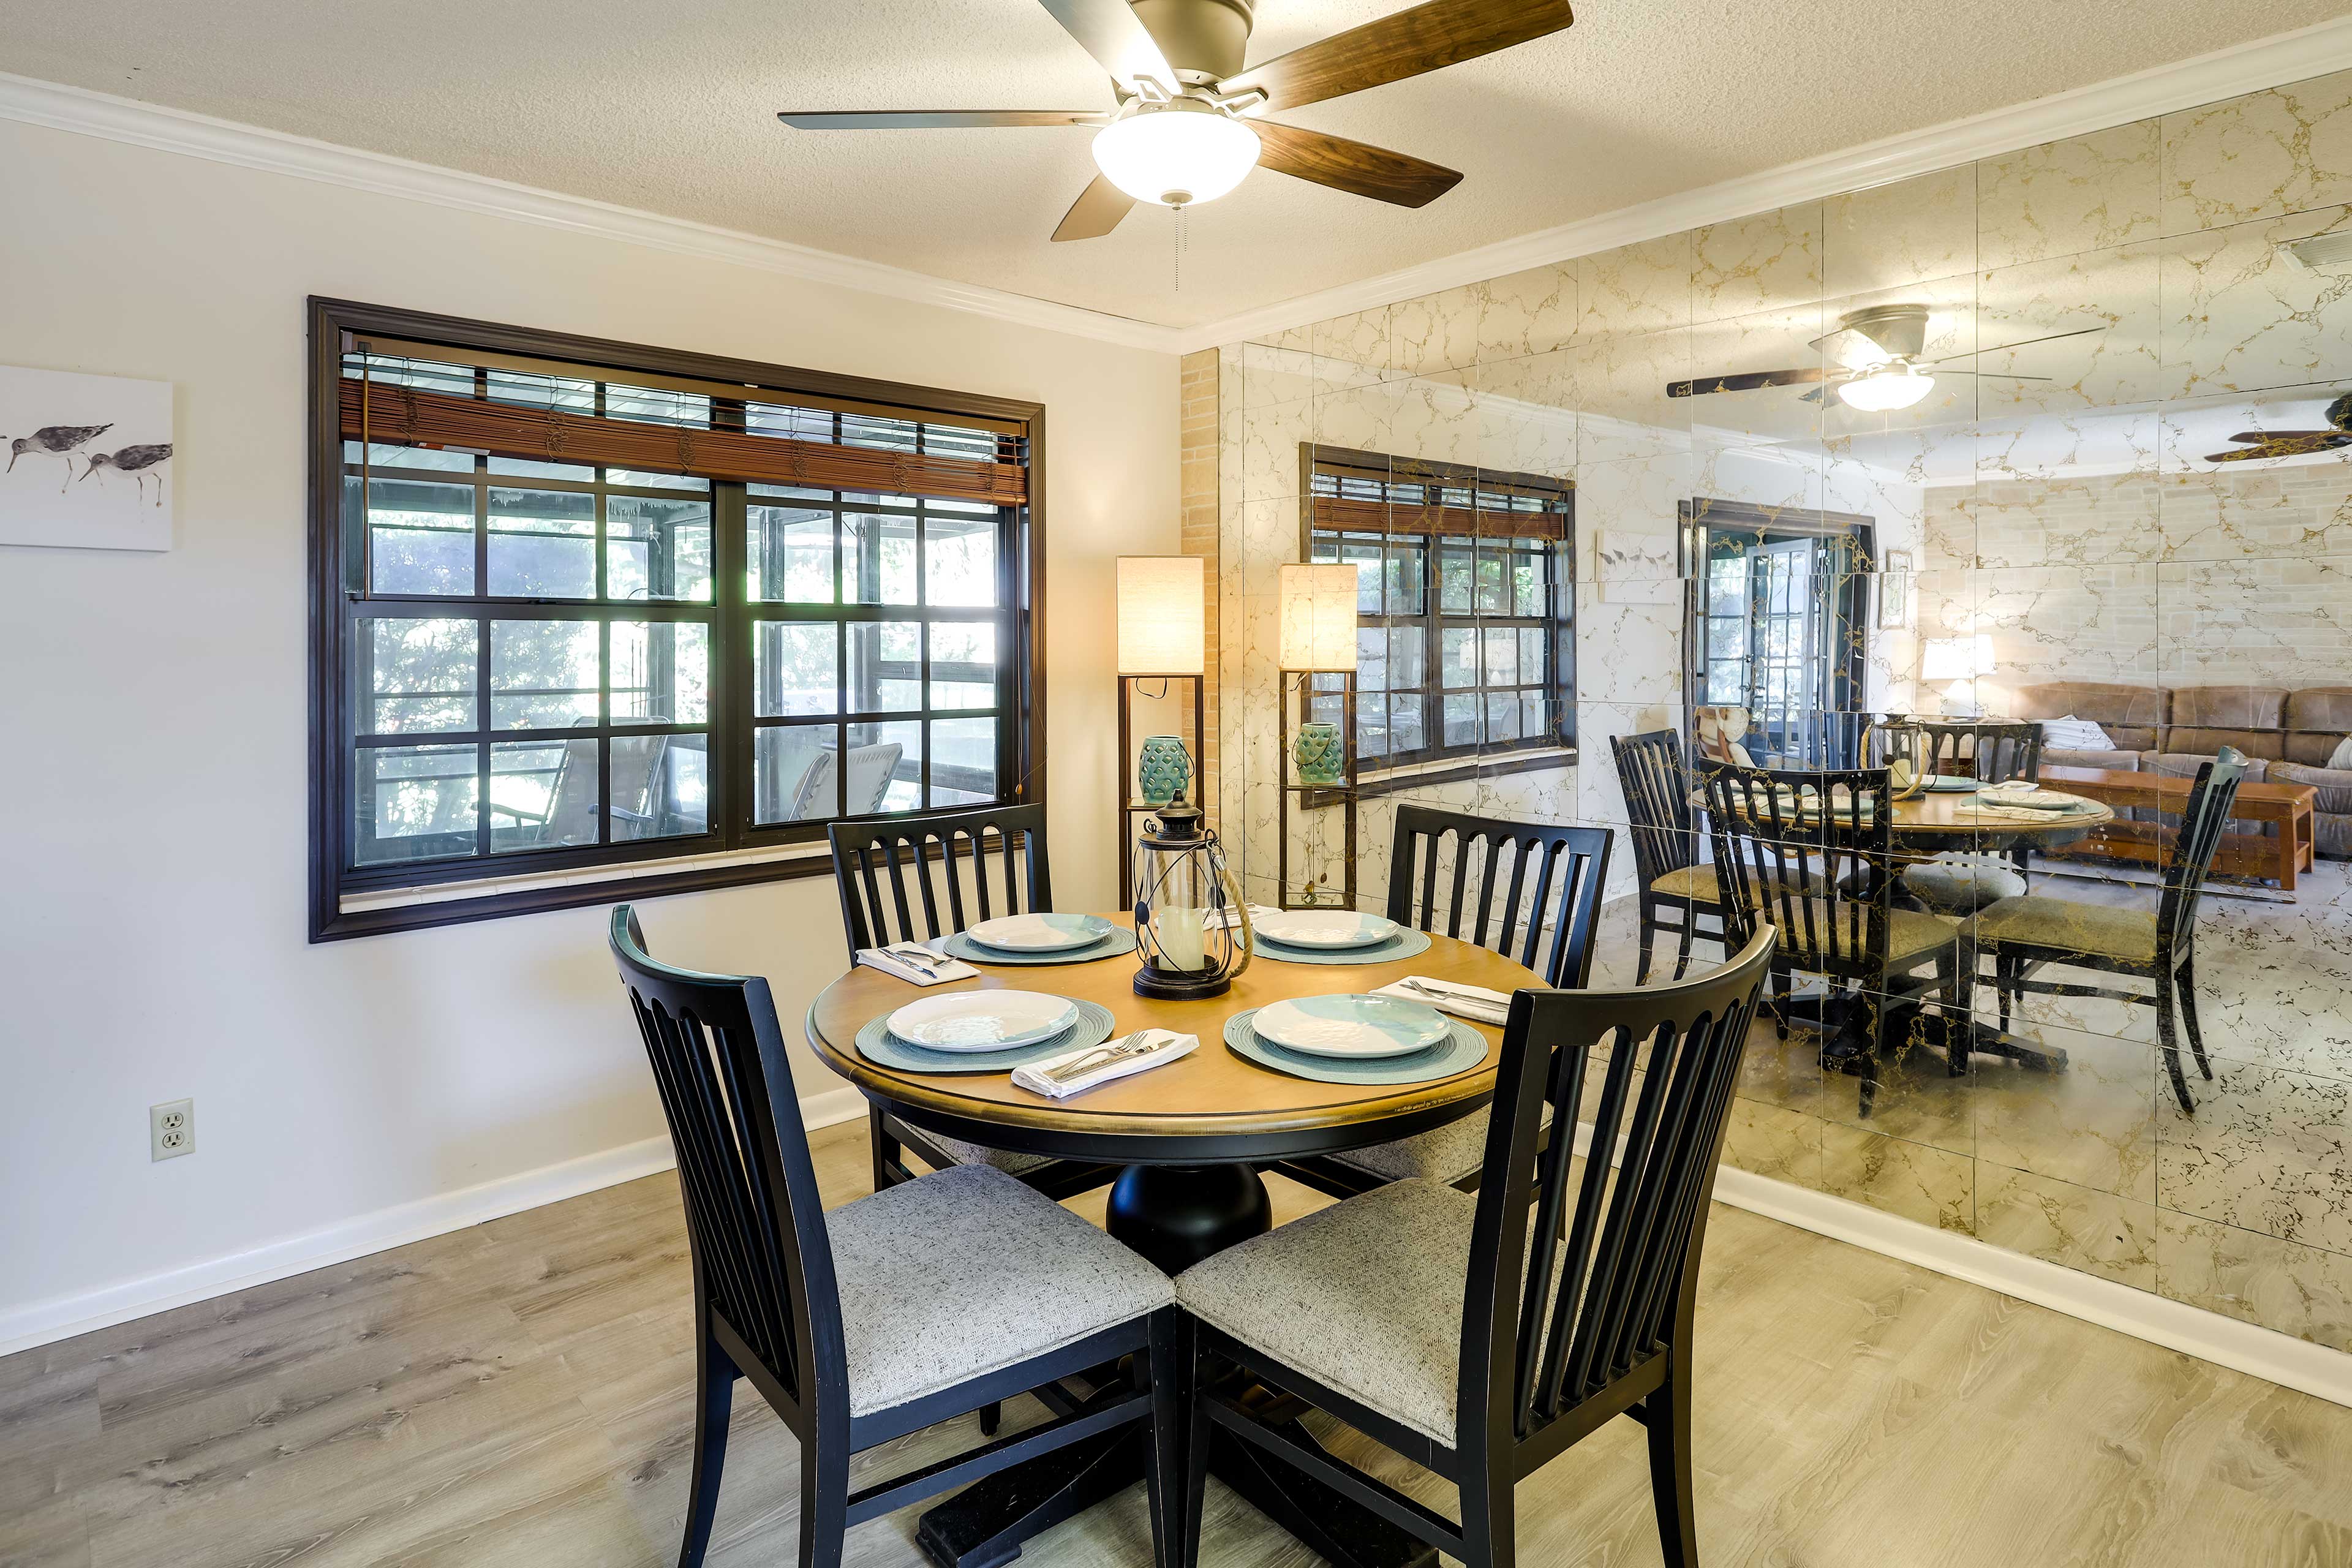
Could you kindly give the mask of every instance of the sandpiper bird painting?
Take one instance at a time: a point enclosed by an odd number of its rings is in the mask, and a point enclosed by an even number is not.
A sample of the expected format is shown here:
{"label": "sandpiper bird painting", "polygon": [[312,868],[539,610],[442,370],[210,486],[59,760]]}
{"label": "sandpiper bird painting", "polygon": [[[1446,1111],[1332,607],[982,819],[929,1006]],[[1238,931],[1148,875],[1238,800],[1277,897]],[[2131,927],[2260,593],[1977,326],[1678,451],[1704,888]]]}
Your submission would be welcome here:
{"label": "sandpiper bird painting", "polygon": [[113,427],[111,423],[93,426],[55,426],[43,427],[26,437],[16,438],[10,443],[11,455],[6,471],[13,471],[17,459],[28,453],[47,453],[58,455],[66,458],[67,479],[60,487],[60,494],[73,479],[71,455],[76,449]]}
{"label": "sandpiper bird painting", "polygon": [[[175,399],[173,383],[0,364],[0,577],[8,574],[7,546],[87,550],[169,551],[175,541]],[[53,461],[64,468],[63,478],[47,465]]]}
{"label": "sandpiper bird painting", "polygon": [[[83,479],[106,469],[132,474],[139,483],[141,500],[144,499],[143,485],[151,470],[170,458],[173,453],[172,444],[129,445],[110,454],[100,452],[89,455],[87,467],[81,476]],[[163,476],[157,472],[153,476],[159,487],[155,505],[162,506]]]}

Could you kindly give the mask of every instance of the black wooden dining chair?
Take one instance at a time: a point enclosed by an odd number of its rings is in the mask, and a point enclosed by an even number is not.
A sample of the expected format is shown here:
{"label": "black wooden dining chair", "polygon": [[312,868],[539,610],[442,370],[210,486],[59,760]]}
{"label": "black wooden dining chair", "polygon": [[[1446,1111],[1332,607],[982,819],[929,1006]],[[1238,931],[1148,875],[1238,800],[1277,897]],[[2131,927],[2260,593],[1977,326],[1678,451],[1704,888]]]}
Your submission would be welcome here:
{"label": "black wooden dining chair", "polygon": [[[1505,1033],[1481,1188],[1475,1196],[1441,1184],[1409,1180],[1342,1202],[1223,1251],[1178,1277],[1178,1298],[1192,1320],[1195,1416],[1187,1436],[1178,1563],[1195,1563],[1212,1426],[1275,1455],[1470,1568],[1507,1568],[1515,1562],[1515,1486],[1620,1414],[1645,1426],[1660,1535],[1669,1568],[1695,1568],[1697,1557],[1692,1425],[1696,1281],[1722,1139],[1753,1012],[1773,953],[1773,932],[1760,929],[1727,965],[1695,981],[1617,992],[1520,990]],[[1459,1523],[1335,1458],[1294,1424],[1271,1424],[1216,1372],[1225,1363],[1336,1417],[1459,1489]],[[1599,1079],[1590,1149],[1622,1149],[1618,1161],[1576,1158],[1571,1138],[1544,1136],[1545,1113],[1569,1127]]]}
{"label": "black wooden dining chair", "polygon": [[[630,907],[612,910],[609,942],[646,1048],[677,1153],[692,1264],[698,1370],[693,1461],[679,1568],[695,1568],[706,1553],[718,1500],[735,1382],[747,1378],[800,1441],[800,1568],[837,1568],[848,1527],[1122,1425],[1150,1423],[1147,1475],[1160,1561],[1180,1537],[1171,1526],[1190,1371],[1173,1359],[1181,1342],[1171,1284],[1160,1270],[1086,1221],[996,1169],[964,1166],[920,1177],[824,1213],[771,991],[765,979],[693,973],[653,961]],[[1045,1424],[857,1490],[850,1489],[847,1468],[855,1454],[1033,1390],[1057,1414]],[[1080,1399],[1059,1381],[1125,1358],[1144,1365]]]}
{"label": "black wooden dining chair", "polygon": [[[1824,1030],[1822,1061],[1860,1073],[1860,1115],[1872,1114],[1894,1005],[1940,989],[1949,994],[1962,1018],[1968,1016],[1972,964],[1962,958],[1963,928],[1957,920],[1894,905],[1893,796],[1885,769],[1777,771],[1708,762],[1700,765],[1727,930],[1743,945],[1765,924],[1780,931],[1774,970],[1777,1032],[1787,1038],[1787,976],[1798,973],[1819,974],[1860,1015],[1859,1043],[1850,1055],[1839,1055],[1843,1033]],[[1955,1072],[1966,1071],[1967,1049],[1957,1046],[1949,1061]],[[1913,972],[1932,963],[1934,976],[1916,979]]]}
{"label": "black wooden dining chair", "polygon": [[[851,961],[859,950],[940,938],[999,915],[1054,911],[1044,807],[1033,805],[834,823],[829,829],[834,867]],[[910,1152],[935,1170],[962,1164],[992,1164],[1057,1200],[1115,1181],[1120,1167],[993,1149],[912,1127],[874,1103],[867,1113],[872,1173],[876,1190],[912,1179],[904,1157]]]}
{"label": "black wooden dining chair", "polygon": [[[2038,779],[2043,733],[2036,723],[1893,717],[1872,731],[1867,763],[1885,766],[1890,749],[1918,753],[1908,758],[1926,773],[1974,779],[1986,785]],[[1903,889],[1935,912],[1962,917],[2000,899],[2029,892],[2031,847],[2021,844],[2003,853],[1946,850],[1903,870]]]}
{"label": "black wooden dining chair", "polygon": [[[1975,944],[1993,957],[2002,1029],[2009,1028],[2013,999],[2024,993],[2121,1000],[2156,1008],[2159,1044],[2178,1101],[2185,1113],[2196,1108],[2180,1063],[2178,1037],[2182,1025],[2201,1076],[2212,1079],[2197,1012],[2194,940],[2199,903],[2244,773],[2244,754],[2225,745],[2216,759],[2200,766],[2165,869],[2158,909],[2153,913],[2036,895],[2011,899],[1979,911],[1973,922]],[[2151,983],[2153,994],[2033,978],[2038,972],[2051,965],[2122,974]]]}
{"label": "black wooden dining chair", "polygon": [[[1714,870],[1698,855],[1700,837],[1690,796],[1696,782],[1685,767],[1681,739],[1673,729],[1610,739],[1626,806],[1638,879],[1639,959],[1636,983],[1647,983],[1656,938],[1662,934],[1679,939],[1674,977],[1680,980],[1686,971],[1695,937],[1725,942]],[[1702,917],[1712,923],[1712,931],[1697,925]]]}
{"label": "black wooden dining chair", "polygon": [[[1548,985],[1580,988],[1588,984],[1612,837],[1607,829],[1520,823],[1404,804],[1396,809],[1386,913],[1393,921],[1494,949],[1541,975]],[[1487,1121],[1483,1111],[1414,1136],[1330,1155],[1302,1158],[1276,1166],[1281,1173],[1341,1197],[1403,1179],[1432,1179],[1475,1190],[1481,1174]],[[1440,875],[1447,839],[1452,839],[1452,877]],[[1444,909],[1437,902],[1441,883],[1447,884]]]}

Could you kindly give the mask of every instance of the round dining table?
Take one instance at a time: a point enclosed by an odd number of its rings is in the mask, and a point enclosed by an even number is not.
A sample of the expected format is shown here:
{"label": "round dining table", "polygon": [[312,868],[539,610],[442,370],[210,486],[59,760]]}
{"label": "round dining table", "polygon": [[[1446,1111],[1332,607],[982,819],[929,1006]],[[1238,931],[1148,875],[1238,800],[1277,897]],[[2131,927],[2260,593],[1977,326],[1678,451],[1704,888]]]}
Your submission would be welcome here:
{"label": "round dining table", "polygon": [[[1135,954],[1055,965],[974,963],[978,976],[921,989],[871,967],[857,967],[825,986],[808,1008],[805,1031],[811,1049],[873,1101],[914,1127],[998,1149],[1123,1166],[1111,1192],[1106,1228],[1171,1274],[1271,1227],[1271,1204],[1259,1170],[1284,1161],[1370,1146],[1445,1125],[1486,1107],[1494,1090],[1501,1029],[1472,1022],[1489,1043],[1477,1064],[1443,1079],[1410,1084],[1327,1083],[1289,1076],[1245,1060],[1225,1046],[1222,1030],[1232,1015],[1286,998],[1370,992],[1410,975],[1507,992],[1543,984],[1533,972],[1490,950],[1433,934],[1427,951],[1409,958],[1349,965],[1282,961],[1256,953],[1223,995],[1190,1001],[1147,998],[1134,994]],[[1150,1026],[1198,1036],[1199,1046],[1183,1058],[1057,1101],[1013,1085],[1008,1073],[928,1074],[879,1065],[858,1053],[857,1030],[916,997],[990,987],[1040,991],[1108,1007],[1116,1037]],[[918,1528],[922,1549],[941,1568],[990,1568],[1015,1554],[1022,1541],[1140,1479],[1140,1442],[1127,1433],[1007,1468],[930,1510]],[[1401,1568],[1431,1561],[1429,1548],[1306,1473],[1244,1445],[1217,1443],[1211,1469],[1322,1558],[1348,1568]]]}

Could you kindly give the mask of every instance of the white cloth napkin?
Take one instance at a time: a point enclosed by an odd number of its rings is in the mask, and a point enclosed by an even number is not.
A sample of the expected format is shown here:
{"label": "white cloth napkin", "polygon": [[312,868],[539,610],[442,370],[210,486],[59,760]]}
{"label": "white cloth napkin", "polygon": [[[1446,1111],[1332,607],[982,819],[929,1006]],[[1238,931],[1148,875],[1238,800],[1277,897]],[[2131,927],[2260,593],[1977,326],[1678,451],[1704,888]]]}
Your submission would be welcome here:
{"label": "white cloth napkin", "polygon": [[[1211,929],[1223,929],[1233,924],[1234,921],[1234,912],[1229,906],[1221,909],[1204,918],[1203,925]],[[1265,918],[1275,916],[1281,912],[1269,907],[1253,903],[1248,906],[1248,913],[1253,925]]]}
{"label": "white cloth napkin", "polygon": [[1010,1079],[1017,1086],[1055,1100],[1071,1097],[1114,1080],[1172,1062],[1198,1047],[1198,1036],[1160,1029],[1139,1030],[1149,1048],[1137,1054],[1102,1061],[1100,1066],[1067,1080],[1056,1080],[1047,1076],[1055,1068],[1105,1048],[1127,1037],[1114,1037],[1110,1041],[1013,1069]]}
{"label": "white cloth napkin", "polygon": [[[1507,1023],[1510,995],[1486,988],[1423,976],[1410,976],[1369,993],[1419,1003],[1470,1020],[1498,1026]],[[1436,994],[1412,989],[1408,981],[1428,985]]]}
{"label": "white cloth napkin", "polygon": [[[980,971],[960,961],[933,952],[929,960],[919,962],[909,956],[902,956],[887,949],[869,948],[859,950],[856,955],[857,963],[872,967],[919,986],[929,986],[975,976]],[[922,944],[906,944],[916,948]]]}

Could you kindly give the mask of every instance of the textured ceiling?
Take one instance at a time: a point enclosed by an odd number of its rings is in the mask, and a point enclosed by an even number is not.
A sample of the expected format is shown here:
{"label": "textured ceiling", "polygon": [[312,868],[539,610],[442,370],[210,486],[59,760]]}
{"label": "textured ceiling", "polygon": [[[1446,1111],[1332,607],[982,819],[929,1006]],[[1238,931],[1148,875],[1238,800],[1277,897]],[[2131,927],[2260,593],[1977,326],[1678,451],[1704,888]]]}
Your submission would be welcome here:
{"label": "textured ceiling", "polygon": [[[1034,0],[713,0],[651,9],[632,0],[411,0],[391,6],[340,6],[281,0],[96,0],[85,5],[0,5],[0,59],[7,70],[778,238],[1153,322],[1184,327],[1729,177],[2146,68],[2343,15],[2346,0],[1954,0],[1917,6],[1876,0],[1584,0],[1569,32],[1495,56],[1286,115],[1287,120],[1419,154],[1466,172],[1464,184],[1426,209],[1406,212],[1259,171],[1236,194],[1192,214],[1179,289],[1173,216],[1141,207],[1109,238],[1055,246],[1045,237],[1093,173],[1087,132],[1065,129],[794,133],[772,121],[778,108],[1108,107],[1108,80]],[[1260,0],[1252,61],[1402,8],[1397,0]]]}

